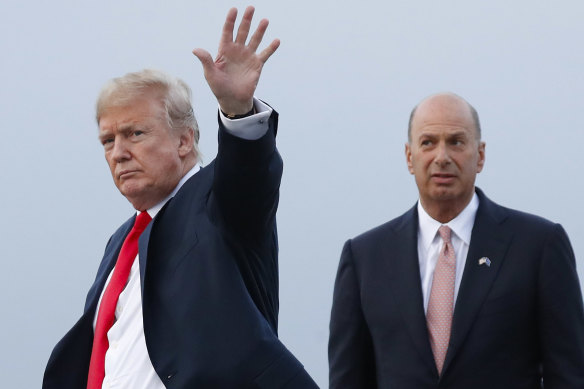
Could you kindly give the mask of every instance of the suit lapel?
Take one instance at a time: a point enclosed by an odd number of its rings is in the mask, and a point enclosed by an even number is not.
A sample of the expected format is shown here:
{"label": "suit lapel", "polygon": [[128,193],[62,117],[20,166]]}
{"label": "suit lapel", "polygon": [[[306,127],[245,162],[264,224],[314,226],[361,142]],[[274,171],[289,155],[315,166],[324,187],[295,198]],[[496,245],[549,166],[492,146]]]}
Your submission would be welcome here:
{"label": "suit lapel", "polygon": [[[148,246],[152,229],[156,219],[156,216],[147,226],[145,230],[142,233],[139,238],[139,254],[138,256],[139,260],[139,264],[140,278],[142,301],[144,297],[144,285],[146,266],[147,264]],[[160,213],[162,210],[158,212]]]}
{"label": "suit lapel", "polygon": [[106,247],[105,253],[97,273],[95,281],[88,294],[85,311],[95,312],[98,301],[104,288],[105,283],[108,277],[115,265],[124,240],[134,224],[135,216],[133,216],[124,223],[112,236]]}
{"label": "suit lapel", "polygon": [[[205,201],[197,201],[196,196],[204,196],[208,189],[207,186],[201,185],[205,176],[209,171],[213,172],[213,162],[206,167],[202,167],[197,173],[188,179],[174,196],[168,200],[141,234],[139,240],[139,261],[140,277],[142,298],[144,298],[144,289],[146,272],[148,261],[148,250],[153,230],[158,224],[163,223],[164,214],[170,212],[178,213],[182,216],[186,211],[184,207],[178,208],[175,206],[173,211],[169,210],[174,203],[184,204],[184,196],[188,196],[188,202],[189,206],[196,204],[205,204]],[[188,231],[181,234],[191,237],[191,245],[185,248],[177,246],[180,249],[184,251],[174,256],[180,259],[196,242],[196,233]],[[156,237],[160,238],[161,233],[174,234],[175,230],[172,228],[173,222],[169,227],[168,223],[162,225],[158,230]],[[179,216],[173,218],[172,214],[166,217],[166,220],[179,220]],[[161,239],[166,243],[164,234]],[[181,227],[187,228],[186,225]]]}
{"label": "suit lapel", "polygon": [[[451,336],[443,371],[445,371],[462,345],[498,273],[513,235],[508,231],[503,231],[500,224],[505,217],[503,209],[490,201],[481,191],[477,189],[480,201],[473,228],[470,245],[454,311]],[[490,259],[490,265],[478,261],[484,257]]]}
{"label": "suit lapel", "polygon": [[416,205],[403,216],[403,222],[394,229],[396,235],[395,239],[389,241],[386,248],[387,252],[383,257],[393,259],[388,265],[393,276],[390,283],[394,293],[400,303],[400,307],[403,318],[413,341],[422,358],[431,368],[436,369],[434,360],[430,345],[425,315],[423,307],[423,302],[417,244],[418,228],[418,218]]}

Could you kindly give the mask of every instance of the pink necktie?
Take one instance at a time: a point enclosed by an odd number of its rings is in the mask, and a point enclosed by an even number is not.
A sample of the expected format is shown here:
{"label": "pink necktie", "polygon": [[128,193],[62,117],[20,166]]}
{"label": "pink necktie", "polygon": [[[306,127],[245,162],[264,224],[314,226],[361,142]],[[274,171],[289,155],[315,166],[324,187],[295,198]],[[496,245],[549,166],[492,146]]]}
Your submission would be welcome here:
{"label": "pink necktie", "polygon": [[108,349],[109,345],[107,333],[114,323],[115,317],[115,310],[120,294],[124,289],[128,279],[132,265],[138,253],[138,240],[141,234],[152,219],[147,212],[141,212],[136,218],[134,226],[126,238],[121,249],[111,278],[102,297],[98,313],[94,335],[93,346],[89,368],[87,389],[101,389],[105,374],[105,355]]}
{"label": "pink necktie", "polygon": [[454,250],[451,241],[451,229],[447,226],[442,225],[439,229],[439,233],[444,243],[439,255],[437,263],[434,272],[432,285],[427,312],[427,323],[430,337],[430,341],[436,364],[439,374],[441,374],[450,338],[453,312],[454,296],[454,290],[456,270],[456,260]]}

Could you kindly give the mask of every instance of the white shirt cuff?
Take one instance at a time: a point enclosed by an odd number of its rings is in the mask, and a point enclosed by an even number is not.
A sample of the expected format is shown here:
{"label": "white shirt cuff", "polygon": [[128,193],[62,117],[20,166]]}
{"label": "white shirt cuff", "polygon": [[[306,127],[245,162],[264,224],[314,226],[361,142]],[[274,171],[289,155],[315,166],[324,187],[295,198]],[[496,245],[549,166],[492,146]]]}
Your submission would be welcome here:
{"label": "white shirt cuff", "polygon": [[268,120],[273,110],[271,107],[254,97],[254,106],[256,110],[256,114],[240,119],[230,119],[221,113],[219,115],[224,126],[227,132],[237,137],[248,140],[256,140],[265,135],[268,130],[269,126]]}

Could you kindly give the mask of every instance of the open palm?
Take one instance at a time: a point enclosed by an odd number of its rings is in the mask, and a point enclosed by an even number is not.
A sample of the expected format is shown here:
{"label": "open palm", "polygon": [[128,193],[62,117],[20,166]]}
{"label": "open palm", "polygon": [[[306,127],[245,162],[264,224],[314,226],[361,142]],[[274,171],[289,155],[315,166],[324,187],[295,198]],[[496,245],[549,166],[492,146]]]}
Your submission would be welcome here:
{"label": "open palm", "polygon": [[245,114],[253,108],[253,97],[264,64],[279,46],[280,42],[276,39],[260,53],[256,53],[269,23],[267,19],[262,19],[247,45],[246,44],[254,11],[252,6],[246,8],[235,39],[232,39],[237,12],[236,8],[230,9],[224,25],[217,55],[215,61],[206,50],[198,48],[193,50],[193,54],[200,60],[203,66],[205,78],[218,101],[222,111],[231,115]]}

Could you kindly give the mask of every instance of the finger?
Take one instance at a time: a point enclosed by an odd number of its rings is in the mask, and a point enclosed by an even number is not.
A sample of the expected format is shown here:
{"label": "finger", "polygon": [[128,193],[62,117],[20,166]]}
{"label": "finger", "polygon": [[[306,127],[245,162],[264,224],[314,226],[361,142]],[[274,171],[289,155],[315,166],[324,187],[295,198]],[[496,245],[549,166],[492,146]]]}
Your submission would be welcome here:
{"label": "finger", "polygon": [[237,8],[234,7],[229,10],[223,27],[220,45],[226,43],[231,43],[233,40],[233,33],[235,22],[237,15]]}
{"label": "finger", "polygon": [[260,60],[264,63],[268,60],[273,53],[277,50],[280,44],[280,40],[278,39],[274,39],[269,46],[262,51],[258,56]]}
{"label": "finger", "polygon": [[251,50],[255,52],[260,44],[263,38],[265,32],[268,26],[269,22],[267,19],[262,19],[259,23],[258,27],[254,33],[251,38],[248,46]]}
{"label": "finger", "polygon": [[214,62],[210,54],[210,53],[205,50],[200,48],[195,48],[192,52],[200,61],[202,65],[205,72],[210,71],[212,68],[213,70]]}
{"label": "finger", "polygon": [[254,6],[248,6],[245,11],[237,33],[236,42],[244,45],[247,39],[250,27],[254,12]]}

